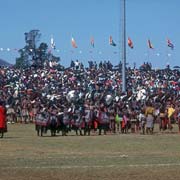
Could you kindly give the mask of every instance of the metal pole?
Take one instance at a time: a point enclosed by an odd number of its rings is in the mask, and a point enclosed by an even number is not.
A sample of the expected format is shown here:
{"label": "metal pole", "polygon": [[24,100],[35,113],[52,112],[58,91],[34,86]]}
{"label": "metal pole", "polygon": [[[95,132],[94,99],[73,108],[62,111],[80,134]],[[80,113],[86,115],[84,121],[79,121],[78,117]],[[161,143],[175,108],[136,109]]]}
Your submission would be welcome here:
{"label": "metal pole", "polygon": [[126,92],[126,7],[125,0],[122,0],[122,48],[121,46],[122,50],[122,92]]}

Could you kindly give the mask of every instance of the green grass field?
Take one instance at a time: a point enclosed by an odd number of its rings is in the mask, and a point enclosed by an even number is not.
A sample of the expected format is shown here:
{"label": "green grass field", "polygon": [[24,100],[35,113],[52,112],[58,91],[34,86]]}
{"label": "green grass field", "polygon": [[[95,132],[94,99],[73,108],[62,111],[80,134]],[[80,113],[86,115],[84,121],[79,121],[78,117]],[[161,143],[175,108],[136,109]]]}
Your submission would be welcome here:
{"label": "green grass field", "polygon": [[[36,134],[34,125],[30,124],[14,124],[8,126],[8,131],[3,139],[0,139],[0,180],[28,180],[36,180],[56,180],[60,179],[69,180],[119,180],[117,179],[128,180],[132,179],[135,180],[144,179],[148,180],[152,179],[159,180],[176,180],[180,179],[180,134],[176,133],[178,129],[174,128],[172,133],[156,133],[153,135],[127,134],[123,135],[121,134],[101,136],[96,135],[88,136],[75,136],[75,132],[68,136],[62,136],[50,137],[50,132],[44,137],[37,137]],[[156,126],[155,132],[158,131]]]}

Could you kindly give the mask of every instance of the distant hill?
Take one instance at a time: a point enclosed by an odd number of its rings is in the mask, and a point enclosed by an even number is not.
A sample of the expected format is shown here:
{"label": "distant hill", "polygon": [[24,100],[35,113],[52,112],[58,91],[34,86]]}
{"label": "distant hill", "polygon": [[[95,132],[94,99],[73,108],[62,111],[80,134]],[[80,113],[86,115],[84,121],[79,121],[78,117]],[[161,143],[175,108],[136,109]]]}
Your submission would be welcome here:
{"label": "distant hill", "polygon": [[0,66],[10,66],[13,65],[4,60],[0,59]]}

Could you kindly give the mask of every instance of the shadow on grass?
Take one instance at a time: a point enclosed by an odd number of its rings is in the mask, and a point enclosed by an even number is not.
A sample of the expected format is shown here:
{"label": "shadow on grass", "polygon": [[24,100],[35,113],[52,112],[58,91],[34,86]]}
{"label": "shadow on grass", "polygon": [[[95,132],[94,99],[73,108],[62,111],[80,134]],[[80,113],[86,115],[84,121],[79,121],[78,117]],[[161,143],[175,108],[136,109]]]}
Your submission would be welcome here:
{"label": "shadow on grass", "polygon": [[6,136],[2,137],[4,138],[0,138],[1,139],[21,139],[23,137],[18,137]]}

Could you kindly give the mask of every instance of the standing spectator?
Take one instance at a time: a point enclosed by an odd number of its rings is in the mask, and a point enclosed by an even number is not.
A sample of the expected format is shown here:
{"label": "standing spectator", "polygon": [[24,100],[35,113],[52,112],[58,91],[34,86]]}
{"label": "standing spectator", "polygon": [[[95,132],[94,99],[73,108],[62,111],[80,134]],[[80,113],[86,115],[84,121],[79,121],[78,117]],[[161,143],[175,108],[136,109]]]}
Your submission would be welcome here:
{"label": "standing spectator", "polygon": [[146,121],[146,133],[148,134],[150,134],[148,133],[153,134],[154,124],[154,107],[153,107],[151,102],[147,102],[147,106],[145,111]]}
{"label": "standing spectator", "polygon": [[178,113],[178,122],[179,134],[180,132],[180,110]]}
{"label": "standing spectator", "polygon": [[0,102],[0,131],[1,135],[0,138],[3,138],[5,132],[7,132],[6,116],[6,110],[3,104],[3,102]]}
{"label": "standing spectator", "polygon": [[175,112],[175,109],[173,104],[171,104],[169,108],[168,106],[167,112],[168,110],[168,129],[172,130],[173,128],[172,123],[174,120],[174,116],[173,116]]}
{"label": "standing spectator", "polygon": [[138,117],[139,119],[140,125],[142,132],[142,134],[145,134],[145,128],[146,122],[146,118],[145,114],[144,109],[142,109]]}

